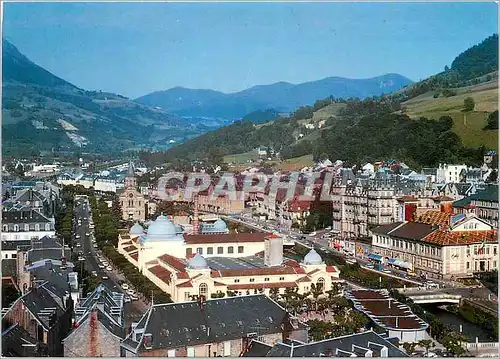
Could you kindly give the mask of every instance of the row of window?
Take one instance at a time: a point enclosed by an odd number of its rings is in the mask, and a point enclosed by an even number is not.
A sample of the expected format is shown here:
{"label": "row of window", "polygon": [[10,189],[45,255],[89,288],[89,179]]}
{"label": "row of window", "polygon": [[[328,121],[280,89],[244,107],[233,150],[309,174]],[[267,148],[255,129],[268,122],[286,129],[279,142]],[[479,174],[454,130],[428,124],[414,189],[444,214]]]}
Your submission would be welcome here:
{"label": "row of window", "polygon": [[411,251],[428,255],[437,256],[441,256],[441,249],[433,246],[418,244],[401,240],[391,238],[375,236],[375,244],[391,245],[390,246],[403,249],[407,251]]}
{"label": "row of window", "polygon": [[[40,231],[42,227],[40,224],[36,223],[34,226],[34,231]],[[51,230],[51,226],[50,223],[46,223],[44,227],[46,231],[50,231]],[[13,227],[13,231],[17,232],[20,231],[20,225],[16,224]],[[30,231],[30,225],[28,224],[24,224],[22,228],[24,228],[24,231]],[[2,226],[4,232],[8,232],[9,230],[7,223]]]}
{"label": "row of window", "polygon": [[[208,247],[206,252],[207,255],[213,255],[214,253],[214,247]],[[227,254],[234,254],[234,248],[233,246],[229,246],[228,248],[227,246]],[[196,253],[197,253],[203,256],[204,252],[203,248],[200,247],[196,248]],[[244,253],[244,246],[238,246],[237,249],[237,253],[240,254]],[[186,256],[192,255],[193,253],[193,248],[186,248]],[[217,247],[217,254],[224,254],[224,247]]]}

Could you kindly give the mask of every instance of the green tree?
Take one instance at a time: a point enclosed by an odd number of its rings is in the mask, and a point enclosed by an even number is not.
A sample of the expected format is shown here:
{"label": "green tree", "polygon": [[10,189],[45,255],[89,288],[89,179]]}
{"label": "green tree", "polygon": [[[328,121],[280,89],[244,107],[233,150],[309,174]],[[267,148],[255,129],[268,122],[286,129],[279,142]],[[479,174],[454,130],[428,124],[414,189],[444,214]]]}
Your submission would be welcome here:
{"label": "green tree", "polygon": [[419,343],[411,342],[404,342],[402,346],[408,355],[411,356],[415,349],[415,348],[418,344]]}
{"label": "green tree", "polygon": [[453,355],[454,356],[462,356],[467,351],[463,348],[462,343],[466,342],[466,337],[463,335],[459,333],[453,332],[448,332],[444,337],[442,341],[442,343],[449,353]]}
{"label": "green tree", "polygon": [[426,351],[426,354],[428,354],[430,348],[435,346],[434,342],[430,339],[423,339],[425,340],[420,340],[418,343],[418,345],[424,347]]}
{"label": "green tree", "polygon": [[473,98],[472,97],[468,97],[464,99],[464,111],[469,112],[473,111],[475,107],[475,102]]}

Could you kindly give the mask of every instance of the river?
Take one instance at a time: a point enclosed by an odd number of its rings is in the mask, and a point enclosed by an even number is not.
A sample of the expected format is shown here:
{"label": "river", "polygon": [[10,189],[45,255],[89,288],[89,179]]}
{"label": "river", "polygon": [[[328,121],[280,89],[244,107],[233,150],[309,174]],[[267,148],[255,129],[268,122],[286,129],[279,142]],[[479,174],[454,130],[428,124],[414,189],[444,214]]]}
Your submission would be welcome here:
{"label": "river", "polygon": [[479,326],[473,323],[468,322],[464,318],[459,315],[454,314],[440,308],[436,305],[430,304],[421,305],[425,310],[430,312],[434,314],[442,323],[449,326],[454,330],[458,332],[460,331],[460,325],[462,325],[462,331],[468,338],[468,342],[475,342],[477,337],[479,342],[488,342],[492,341],[489,337],[487,333]]}

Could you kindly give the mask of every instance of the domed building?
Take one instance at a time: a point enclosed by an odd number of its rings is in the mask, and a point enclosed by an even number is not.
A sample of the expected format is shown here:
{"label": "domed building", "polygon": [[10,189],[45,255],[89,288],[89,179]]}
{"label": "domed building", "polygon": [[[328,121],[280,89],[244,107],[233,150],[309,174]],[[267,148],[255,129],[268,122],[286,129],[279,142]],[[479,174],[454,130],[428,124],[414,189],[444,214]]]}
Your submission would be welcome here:
{"label": "domed building", "polygon": [[339,280],[340,271],[335,267],[326,265],[319,254],[313,249],[305,256],[302,262],[283,257],[283,237],[266,233],[230,233],[225,222],[219,218],[208,218],[199,224],[199,234],[186,234],[166,216],[161,215],[150,223],[145,232],[137,222],[130,230],[120,233],[118,247],[118,251],[122,254],[156,285],[169,294],[174,302],[191,300],[194,295],[202,295],[208,298],[213,295],[241,295],[263,293],[269,294],[276,287],[282,294],[286,288],[298,288],[299,293],[310,292],[312,283],[326,291],[332,288],[332,283]]}

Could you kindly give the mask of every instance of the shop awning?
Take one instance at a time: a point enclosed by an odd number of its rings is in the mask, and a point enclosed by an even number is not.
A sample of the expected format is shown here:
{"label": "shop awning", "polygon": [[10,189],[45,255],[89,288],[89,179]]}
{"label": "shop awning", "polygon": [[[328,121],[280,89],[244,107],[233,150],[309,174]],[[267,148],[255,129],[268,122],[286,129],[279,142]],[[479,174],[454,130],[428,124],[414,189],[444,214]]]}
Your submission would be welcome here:
{"label": "shop awning", "polygon": [[398,266],[402,268],[408,269],[410,268],[410,264],[407,262],[405,262],[400,260],[396,260],[394,264],[394,265]]}
{"label": "shop awning", "polygon": [[380,261],[382,260],[382,256],[375,254],[372,253],[368,255],[368,258],[371,259],[375,260]]}

